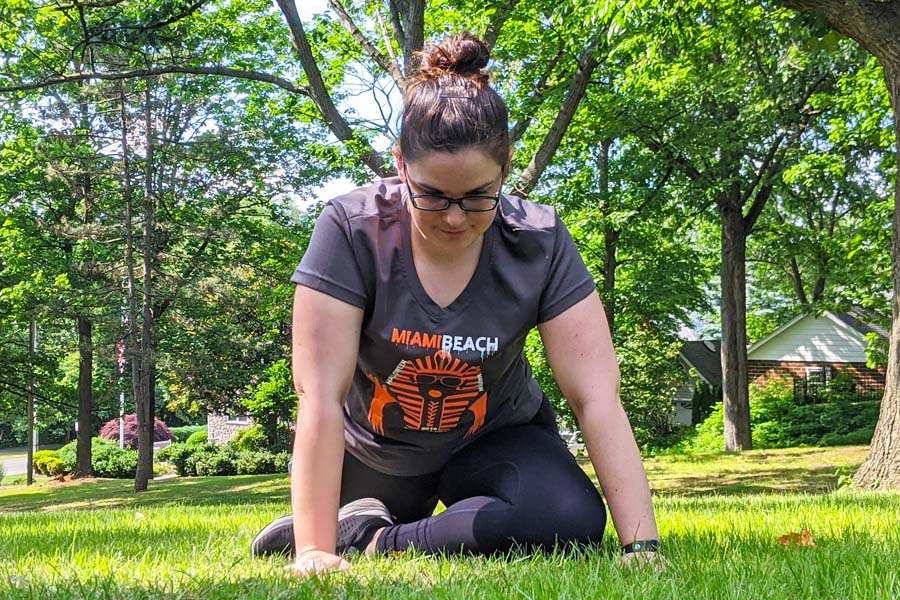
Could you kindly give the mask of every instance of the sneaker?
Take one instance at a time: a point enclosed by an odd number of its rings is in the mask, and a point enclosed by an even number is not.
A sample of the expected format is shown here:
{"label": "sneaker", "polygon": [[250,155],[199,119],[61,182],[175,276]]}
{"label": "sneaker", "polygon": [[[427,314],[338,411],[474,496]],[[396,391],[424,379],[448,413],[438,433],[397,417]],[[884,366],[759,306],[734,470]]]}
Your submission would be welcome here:
{"label": "sneaker", "polygon": [[339,510],[338,519],[338,528],[336,554],[348,556],[358,553],[363,553],[379,528],[390,526],[394,524],[389,511],[383,502],[374,498],[363,498],[346,504]]}
{"label": "sneaker", "polygon": [[292,515],[287,515],[273,521],[257,534],[251,545],[251,556],[256,557],[271,555],[283,555],[290,556],[294,554],[294,536]]}

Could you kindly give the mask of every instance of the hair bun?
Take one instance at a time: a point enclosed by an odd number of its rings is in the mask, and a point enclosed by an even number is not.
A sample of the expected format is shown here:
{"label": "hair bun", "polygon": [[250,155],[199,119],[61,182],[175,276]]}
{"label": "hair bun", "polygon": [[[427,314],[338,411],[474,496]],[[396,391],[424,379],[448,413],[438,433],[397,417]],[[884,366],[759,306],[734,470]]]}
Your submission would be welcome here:
{"label": "hair bun", "polygon": [[487,83],[488,77],[486,69],[490,56],[490,52],[485,42],[467,31],[459,34],[448,36],[442,40],[440,44],[427,47],[421,54],[422,59],[419,69],[420,76],[426,79],[434,78],[454,74],[467,78],[480,80]]}

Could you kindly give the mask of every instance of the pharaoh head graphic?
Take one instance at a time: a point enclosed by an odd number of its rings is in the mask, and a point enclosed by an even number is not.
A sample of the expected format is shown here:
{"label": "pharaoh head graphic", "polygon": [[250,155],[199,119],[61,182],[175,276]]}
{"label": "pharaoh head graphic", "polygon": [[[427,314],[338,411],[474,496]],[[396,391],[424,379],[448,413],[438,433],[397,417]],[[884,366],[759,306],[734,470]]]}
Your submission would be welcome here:
{"label": "pharaoh head graphic", "polygon": [[368,377],[374,384],[374,393],[368,416],[375,431],[384,434],[384,409],[391,404],[398,404],[402,413],[404,428],[432,432],[445,432],[457,428],[463,414],[468,411],[473,414],[475,420],[465,435],[472,435],[483,425],[487,403],[487,395],[484,391],[480,367],[470,365],[445,351],[439,351],[431,355],[401,363],[402,367],[384,382],[369,373]]}

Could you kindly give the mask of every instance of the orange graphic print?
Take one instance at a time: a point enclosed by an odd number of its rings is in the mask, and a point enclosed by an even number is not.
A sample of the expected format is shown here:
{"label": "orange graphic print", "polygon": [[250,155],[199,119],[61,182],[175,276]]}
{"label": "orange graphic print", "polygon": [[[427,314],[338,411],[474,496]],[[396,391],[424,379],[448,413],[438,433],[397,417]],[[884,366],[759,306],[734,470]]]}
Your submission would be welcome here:
{"label": "orange graphic print", "polygon": [[383,383],[371,374],[367,375],[375,386],[368,416],[369,420],[376,432],[384,434],[384,412],[387,405],[398,404],[401,410],[405,428],[433,432],[445,432],[457,428],[463,414],[468,411],[474,415],[474,421],[465,436],[473,435],[484,423],[487,406],[487,394],[483,390],[480,367],[470,365],[444,351],[439,351],[434,354],[402,363],[402,367]]}

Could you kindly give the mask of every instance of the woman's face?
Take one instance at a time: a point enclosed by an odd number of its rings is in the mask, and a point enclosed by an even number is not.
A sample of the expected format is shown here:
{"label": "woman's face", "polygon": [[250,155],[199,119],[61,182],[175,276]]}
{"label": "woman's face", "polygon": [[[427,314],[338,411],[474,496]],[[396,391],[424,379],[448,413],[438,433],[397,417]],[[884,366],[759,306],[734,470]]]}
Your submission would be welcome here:
{"label": "woman's face", "polygon": [[[481,149],[473,148],[452,153],[436,152],[426,154],[412,162],[404,164],[399,152],[395,151],[400,176],[409,186],[409,190],[414,194],[432,194],[457,199],[469,196],[497,196],[506,170]],[[426,211],[415,208],[410,201],[409,208],[413,222],[413,234],[428,252],[434,255],[448,258],[462,253],[478,242],[491,225],[497,209],[484,212],[465,211],[457,204],[451,204],[447,209],[439,211]]]}

